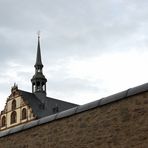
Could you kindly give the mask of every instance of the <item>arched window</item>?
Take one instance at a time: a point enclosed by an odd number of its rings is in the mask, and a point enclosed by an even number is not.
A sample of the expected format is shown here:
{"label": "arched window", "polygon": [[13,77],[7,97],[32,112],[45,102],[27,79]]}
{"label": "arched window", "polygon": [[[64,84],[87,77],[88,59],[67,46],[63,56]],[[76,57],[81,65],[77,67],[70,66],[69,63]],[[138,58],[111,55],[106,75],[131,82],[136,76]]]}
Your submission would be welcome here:
{"label": "arched window", "polygon": [[27,117],[27,113],[26,108],[23,108],[22,113],[22,120],[26,119]]}
{"label": "arched window", "polygon": [[16,108],[16,100],[13,100],[12,103],[12,110],[15,110]]}
{"label": "arched window", "polygon": [[6,117],[4,115],[2,118],[2,127],[6,126]]}
{"label": "arched window", "polygon": [[37,91],[40,91],[41,85],[40,87],[40,83],[41,82],[37,81]]}
{"label": "arched window", "polygon": [[11,124],[16,123],[17,118],[17,114],[16,111],[13,111],[11,114]]}

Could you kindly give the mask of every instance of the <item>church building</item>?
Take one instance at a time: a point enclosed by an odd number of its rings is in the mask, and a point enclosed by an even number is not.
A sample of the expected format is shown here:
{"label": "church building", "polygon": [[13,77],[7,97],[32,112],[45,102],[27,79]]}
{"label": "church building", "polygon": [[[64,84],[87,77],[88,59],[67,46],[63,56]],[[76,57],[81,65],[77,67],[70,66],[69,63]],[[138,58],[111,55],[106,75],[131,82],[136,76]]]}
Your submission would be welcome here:
{"label": "church building", "polygon": [[78,105],[56,99],[55,98],[47,97],[46,92],[46,84],[47,80],[43,74],[43,66],[41,57],[40,40],[40,36],[38,36],[37,54],[36,58],[36,62],[34,66],[35,68],[35,73],[32,78],[31,80],[32,86],[32,92],[27,92],[23,90],[20,90],[16,84],[11,88],[11,92],[10,96],[6,99],[6,104],[3,111],[1,111],[0,118],[0,130],[4,130],[18,125],[23,124],[30,121],[54,114],[55,114],[62,111],[78,106]]}

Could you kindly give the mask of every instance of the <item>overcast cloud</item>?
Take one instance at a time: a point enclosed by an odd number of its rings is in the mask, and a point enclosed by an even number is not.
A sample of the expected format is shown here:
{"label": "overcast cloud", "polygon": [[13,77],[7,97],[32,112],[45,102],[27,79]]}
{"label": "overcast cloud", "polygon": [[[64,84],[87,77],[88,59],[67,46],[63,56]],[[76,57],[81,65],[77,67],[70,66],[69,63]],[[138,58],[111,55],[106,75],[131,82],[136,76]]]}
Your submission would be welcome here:
{"label": "overcast cloud", "polygon": [[140,84],[148,82],[148,69],[147,71],[148,58],[148,0],[142,0],[79,0],[28,0],[24,1],[16,0],[0,0],[0,83],[0,100],[1,98],[0,110],[2,110],[6,100],[10,93],[11,86],[16,82],[21,90],[31,91],[31,84],[30,80],[34,73],[34,67],[36,55],[37,41],[36,31],[41,30],[41,39],[42,59],[44,66],[44,73],[48,81],[47,86],[48,96],[79,104],[83,104],[118,92]]}

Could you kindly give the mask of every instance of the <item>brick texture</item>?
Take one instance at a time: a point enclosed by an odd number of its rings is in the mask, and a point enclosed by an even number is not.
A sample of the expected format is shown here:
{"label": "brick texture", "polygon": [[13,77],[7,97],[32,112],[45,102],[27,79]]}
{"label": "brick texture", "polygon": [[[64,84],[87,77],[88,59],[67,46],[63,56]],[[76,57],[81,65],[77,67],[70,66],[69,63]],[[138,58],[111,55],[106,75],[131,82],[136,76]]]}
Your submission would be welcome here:
{"label": "brick texture", "polygon": [[115,102],[80,113],[75,115],[50,122],[15,134],[0,138],[0,148],[148,148],[148,92],[146,92],[141,94]]}

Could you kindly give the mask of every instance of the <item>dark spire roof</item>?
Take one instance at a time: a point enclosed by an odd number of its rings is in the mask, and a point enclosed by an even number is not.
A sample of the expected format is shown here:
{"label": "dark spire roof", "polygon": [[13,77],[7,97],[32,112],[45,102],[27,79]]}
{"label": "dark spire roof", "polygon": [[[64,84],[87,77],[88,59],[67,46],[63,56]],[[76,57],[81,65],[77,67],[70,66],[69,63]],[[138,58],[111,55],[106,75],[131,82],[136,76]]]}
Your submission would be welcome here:
{"label": "dark spire roof", "polygon": [[43,67],[42,60],[41,61],[41,56],[40,43],[40,35],[38,35],[38,42],[37,51],[37,55],[36,60],[35,67],[38,66],[39,66]]}
{"label": "dark spire roof", "polygon": [[47,80],[43,74],[42,70],[43,66],[41,58],[41,54],[40,43],[40,36],[38,33],[38,40],[37,53],[36,62],[34,66],[35,68],[35,74],[31,80],[32,84],[32,92],[34,93],[38,92],[42,93],[46,93],[46,84]]}

